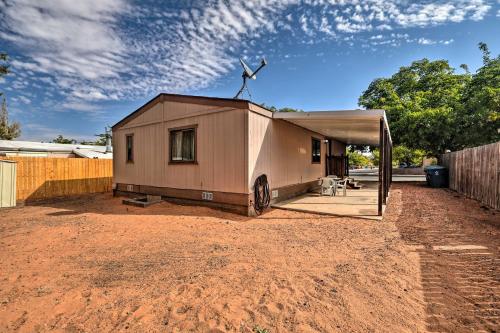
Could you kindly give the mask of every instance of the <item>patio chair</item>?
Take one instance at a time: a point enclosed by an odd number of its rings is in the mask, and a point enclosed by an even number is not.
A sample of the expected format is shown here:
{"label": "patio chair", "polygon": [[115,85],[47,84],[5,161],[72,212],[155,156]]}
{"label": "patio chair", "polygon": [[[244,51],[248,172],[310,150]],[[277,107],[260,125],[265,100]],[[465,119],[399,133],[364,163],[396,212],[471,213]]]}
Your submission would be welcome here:
{"label": "patio chair", "polygon": [[345,178],[342,180],[336,181],[334,187],[334,195],[336,195],[337,189],[342,189],[343,191],[343,196],[346,196],[346,193],[348,180],[349,179]]}
{"label": "patio chair", "polygon": [[320,194],[323,195],[328,195],[333,196],[335,193],[335,182],[333,179],[326,177],[325,177],[321,179],[321,190]]}

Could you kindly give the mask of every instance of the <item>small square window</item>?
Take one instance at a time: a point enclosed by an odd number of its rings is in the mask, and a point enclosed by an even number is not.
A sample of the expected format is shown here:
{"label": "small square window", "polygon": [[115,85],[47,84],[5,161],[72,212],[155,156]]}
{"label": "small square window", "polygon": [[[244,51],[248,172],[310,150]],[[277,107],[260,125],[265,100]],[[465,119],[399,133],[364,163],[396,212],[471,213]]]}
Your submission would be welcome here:
{"label": "small square window", "polygon": [[312,139],[312,163],[321,163],[321,142],[319,139],[313,138]]}
{"label": "small square window", "polygon": [[196,127],[187,127],[189,128],[175,129],[170,129],[170,163],[196,163]]}
{"label": "small square window", "polygon": [[133,135],[131,134],[127,135],[126,136],[126,160],[128,163],[133,162]]}

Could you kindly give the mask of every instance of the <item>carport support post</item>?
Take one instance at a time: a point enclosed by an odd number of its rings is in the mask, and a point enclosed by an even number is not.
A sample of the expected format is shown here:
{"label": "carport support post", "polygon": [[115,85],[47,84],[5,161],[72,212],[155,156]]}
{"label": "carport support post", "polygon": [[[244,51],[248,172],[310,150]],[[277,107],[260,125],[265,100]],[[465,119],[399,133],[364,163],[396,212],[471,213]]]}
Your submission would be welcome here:
{"label": "carport support post", "polygon": [[[388,185],[387,194],[389,191],[390,187],[392,183],[392,141],[389,141],[388,144],[388,162],[389,160],[388,167]],[[389,134],[388,137],[389,139]]]}
{"label": "carport support post", "polygon": [[325,176],[332,174],[331,165],[332,147],[332,145],[333,143],[331,138],[327,138],[328,144],[327,142],[328,151],[325,157]]}
{"label": "carport support post", "polygon": [[389,175],[390,169],[389,171],[390,161],[389,140],[389,136],[387,128],[385,128],[384,131],[384,158],[385,156],[384,164],[385,168],[384,169],[384,198],[383,203],[386,204],[388,195],[389,187]]}
{"label": "carport support post", "polygon": [[379,173],[378,190],[378,215],[382,217],[382,209],[384,193],[384,188],[383,184],[384,180],[384,174],[383,176],[385,164],[384,160],[384,121],[382,117],[380,120],[379,147],[379,164],[378,169]]}

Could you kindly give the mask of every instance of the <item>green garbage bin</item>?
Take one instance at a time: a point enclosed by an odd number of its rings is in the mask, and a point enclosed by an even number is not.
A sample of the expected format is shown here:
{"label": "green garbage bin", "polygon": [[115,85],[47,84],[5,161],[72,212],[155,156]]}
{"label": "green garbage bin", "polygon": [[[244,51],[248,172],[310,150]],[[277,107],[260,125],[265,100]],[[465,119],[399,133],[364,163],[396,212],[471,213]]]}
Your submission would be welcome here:
{"label": "green garbage bin", "polygon": [[447,187],[448,185],[448,172],[447,168],[442,166],[437,165],[433,165],[425,168],[424,170],[426,174],[426,179],[429,186],[437,188],[442,187]]}

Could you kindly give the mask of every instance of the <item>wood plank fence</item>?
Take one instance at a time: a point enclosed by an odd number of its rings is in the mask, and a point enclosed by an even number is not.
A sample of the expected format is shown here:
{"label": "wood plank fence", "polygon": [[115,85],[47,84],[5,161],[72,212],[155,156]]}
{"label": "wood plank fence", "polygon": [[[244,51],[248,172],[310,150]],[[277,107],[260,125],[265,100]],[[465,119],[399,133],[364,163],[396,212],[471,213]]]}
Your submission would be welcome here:
{"label": "wood plank fence", "polygon": [[41,200],[57,197],[62,197],[87,193],[104,192],[112,191],[112,160],[98,159],[72,158],[17,157],[0,157],[0,159],[12,160],[17,162],[17,186],[16,193],[18,202],[25,202]]}
{"label": "wood plank fence", "polygon": [[449,171],[449,188],[461,193],[470,198],[478,200],[485,205],[500,210],[500,142],[490,144],[441,155],[440,160],[440,164],[447,167]]}

